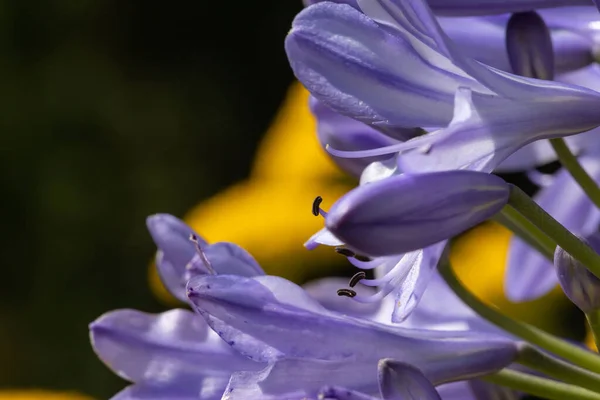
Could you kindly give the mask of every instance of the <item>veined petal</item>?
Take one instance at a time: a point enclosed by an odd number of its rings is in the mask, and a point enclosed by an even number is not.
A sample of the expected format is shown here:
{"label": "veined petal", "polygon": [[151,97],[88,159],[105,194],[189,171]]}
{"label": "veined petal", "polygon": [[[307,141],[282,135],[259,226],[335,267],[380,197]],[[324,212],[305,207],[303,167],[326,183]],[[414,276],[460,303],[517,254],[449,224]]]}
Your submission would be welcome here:
{"label": "veined petal", "polygon": [[477,87],[476,82],[435,67],[415,51],[408,41],[400,35],[382,28],[371,19],[349,6],[329,3],[320,3],[307,8],[299,13],[286,40],[286,49],[291,66],[299,80],[321,101],[338,113],[350,116],[368,124],[387,131],[400,127],[443,126],[450,121],[452,113],[452,96],[458,85],[471,83]]}
{"label": "veined petal", "polygon": [[[595,231],[600,223],[600,213],[580,187],[573,179],[569,172],[563,169],[557,173],[556,178],[550,186],[542,189],[535,197],[537,203],[574,234],[587,237]],[[551,290],[558,282],[556,274],[551,261],[547,260],[536,251],[517,237],[513,237],[510,244],[505,282],[506,296],[513,301],[524,301],[537,298]],[[585,169],[596,181],[600,181],[600,164],[596,158],[581,157],[580,161]]]}
{"label": "veined petal", "polygon": [[512,361],[516,354],[516,343],[491,335],[481,335],[470,332],[450,332],[404,329],[399,327],[379,324],[362,319],[357,319],[331,312],[318,305],[299,287],[278,277],[267,276],[251,278],[206,275],[195,277],[189,284],[189,295],[196,309],[206,318],[209,325],[227,341],[235,340],[233,347],[242,353],[255,359],[273,362],[285,357],[296,357],[335,361],[344,363],[375,366],[380,359],[389,357],[415,365],[438,383],[467,378],[503,367]]}
{"label": "veined petal", "polygon": [[[367,303],[363,303],[352,301],[345,297],[341,297],[336,293],[338,289],[347,286],[348,282],[348,278],[338,278],[332,277],[330,278],[324,278],[308,282],[302,286],[308,295],[317,301],[323,306],[329,310],[353,316],[362,317],[373,315],[378,311],[380,306],[377,302]],[[373,295],[374,289],[358,285],[354,289],[359,295],[368,296]]]}
{"label": "veined petal", "polygon": [[[323,148],[331,146],[337,149],[354,151],[357,150],[365,150],[388,146],[399,142],[379,132],[363,123],[348,117],[340,115],[311,96],[310,103],[311,110],[315,116],[317,121],[317,136],[320,143]],[[359,176],[366,166],[372,162],[387,158],[386,156],[362,159],[352,159],[336,157],[330,155],[334,162],[341,168],[347,172],[355,176]],[[417,129],[399,129],[392,133],[402,140],[406,140],[415,136],[419,133]]]}
{"label": "veined petal", "polygon": [[[194,382],[192,377],[187,381],[178,381],[166,386],[154,386],[146,383],[130,385],[115,395],[109,400],[212,400],[217,400],[221,399],[224,389],[228,382],[226,376],[212,379],[205,379],[201,382],[202,386],[199,391],[198,382]],[[195,380],[199,379],[195,376]]]}
{"label": "veined petal", "polygon": [[[252,256],[244,249],[234,243],[226,242],[219,242],[206,246],[203,250],[204,256],[202,257],[197,253],[191,262],[192,265],[201,265],[205,262],[209,263],[212,270],[218,274],[248,276],[264,275],[264,271]],[[205,260],[200,259],[205,258]]]}
{"label": "veined petal", "polygon": [[356,391],[341,387],[337,386],[330,386],[321,389],[318,394],[320,400],[322,398],[325,400],[380,400],[379,397],[370,396]]}
{"label": "veined petal", "polygon": [[93,347],[100,359],[118,375],[132,382],[148,382],[154,386],[167,387],[183,382],[194,382],[197,393],[206,384],[218,391],[223,389],[231,373],[237,370],[254,370],[264,367],[235,353],[216,335],[207,326],[201,317],[187,310],[176,309],[160,314],[154,315],[132,310],[119,310],[106,313],[90,325],[90,334]]}
{"label": "veined petal", "polygon": [[198,235],[183,221],[169,214],[156,214],[147,218],[147,227],[155,243],[159,250],[156,257],[156,263],[160,277],[167,288],[174,296],[183,301],[186,301],[186,297],[184,287],[181,282],[186,270],[186,266],[196,253],[196,248],[194,243],[190,241],[190,235],[196,235],[199,246],[205,246],[208,244]]}
{"label": "veined petal", "polygon": [[[420,302],[423,294],[426,290],[434,273],[443,251],[446,246],[446,240],[428,247],[414,251],[411,258],[410,253],[404,255],[399,263],[410,262],[410,269],[405,279],[396,286],[395,293],[395,306],[391,318],[392,322],[397,323],[404,321],[415,309]],[[424,325],[419,328],[425,328]]]}
{"label": "veined petal", "polygon": [[465,89],[458,89],[455,101],[455,117],[448,127],[433,133],[428,137],[420,137],[410,141],[417,145],[419,141],[427,142],[431,147],[428,153],[413,151],[399,155],[399,166],[403,171],[418,172],[458,169],[466,169],[491,172],[515,151],[534,141],[547,138],[561,137],[587,131],[597,127],[600,122],[599,114],[591,111],[597,106],[590,104],[579,104],[575,101],[559,101],[555,98],[539,99],[535,101],[522,102],[496,97],[484,97]]}
{"label": "veined petal", "polygon": [[379,374],[380,388],[382,399],[387,400],[441,400],[441,398],[431,383],[420,370],[411,365],[389,359],[380,360],[379,367]]}
{"label": "veined petal", "polygon": [[506,204],[508,197],[508,186],[502,179],[492,175],[468,171],[446,171],[429,174],[405,174],[392,177],[353,189],[336,202],[331,208],[326,218],[326,227],[350,248],[361,254],[376,256],[400,254],[429,246],[458,234],[495,214]]}
{"label": "veined petal", "polygon": [[[507,17],[484,18],[470,17],[459,18],[453,17],[449,18],[437,18],[444,31],[456,44],[463,52],[465,56],[470,57],[487,65],[508,72],[513,72],[509,62],[506,46],[506,31]],[[592,46],[591,40],[578,33],[559,28],[550,31],[554,53],[554,59],[555,69],[557,73],[565,72],[584,67],[593,63]]]}
{"label": "veined petal", "polygon": [[541,8],[560,7],[576,5],[589,5],[589,1],[583,0],[428,0],[431,7],[438,15],[485,15],[518,12]]}
{"label": "veined petal", "polygon": [[342,386],[350,389],[375,394],[378,390],[376,362],[362,363],[343,361],[330,361],[310,359],[283,359],[258,372],[239,372],[233,374],[224,395],[224,400],[278,400],[287,399],[300,400],[318,396],[318,392],[325,386]]}

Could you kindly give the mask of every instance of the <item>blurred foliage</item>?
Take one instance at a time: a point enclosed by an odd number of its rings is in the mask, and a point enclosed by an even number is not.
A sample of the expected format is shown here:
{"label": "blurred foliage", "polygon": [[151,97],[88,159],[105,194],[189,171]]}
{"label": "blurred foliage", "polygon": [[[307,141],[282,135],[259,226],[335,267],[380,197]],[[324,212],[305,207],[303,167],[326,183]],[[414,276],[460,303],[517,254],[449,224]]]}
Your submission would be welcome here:
{"label": "blurred foliage", "polygon": [[221,2],[69,1],[26,2],[11,0],[0,3],[0,85],[2,96],[0,175],[4,214],[2,247],[4,276],[0,283],[0,387],[42,387],[75,390],[106,399],[124,384],[98,361],[88,343],[87,324],[107,310],[128,307],[157,312],[163,309],[151,295],[145,278],[147,261],[155,249],[144,227],[145,216],[159,211],[181,215],[198,201],[247,176],[257,142],[267,127],[291,79],[282,44],[293,15],[301,8],[300,1],[263,1],[258,8],[254,2]]}

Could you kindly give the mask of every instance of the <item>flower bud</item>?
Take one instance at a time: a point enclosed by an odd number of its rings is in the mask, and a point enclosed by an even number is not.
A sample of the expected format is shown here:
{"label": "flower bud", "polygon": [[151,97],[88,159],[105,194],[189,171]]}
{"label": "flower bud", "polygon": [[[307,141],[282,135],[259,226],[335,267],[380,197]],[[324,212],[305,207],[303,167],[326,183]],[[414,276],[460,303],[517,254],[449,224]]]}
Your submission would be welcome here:
{"label": "flower bud", "polygon": [[454,236],[493,216],[507,204],[509,193],[509,185],[499,177],[485,173],[462,170],[454,170],[432,173],[399,175],[357,187],[338,200],[331,208],[326,218],[326,226],[332,234],[358,253],[373,256],[379,256],[399,254],[423,248]]}
{"label": "flower bud", "polygon": [[[556,268],[559,282],[566,296],[579,308],[587,314],[591,312],[600,310],[600,279],[591,272],[581,263],[560,247],[557,247],[554,256],[554,264]],[[594,244],[598,239],[589,238],[593,248],[597,248]]]}
{"label": "flower bud", "polygon": [[534,11],[516,13],[512,15],[507,25],[506,38],[506,44],[510,63],[514,73],[519,75],[528,77],[548,80],[552,80],[554,76],[554,61],[553,46],[550,32],[543,19]]}

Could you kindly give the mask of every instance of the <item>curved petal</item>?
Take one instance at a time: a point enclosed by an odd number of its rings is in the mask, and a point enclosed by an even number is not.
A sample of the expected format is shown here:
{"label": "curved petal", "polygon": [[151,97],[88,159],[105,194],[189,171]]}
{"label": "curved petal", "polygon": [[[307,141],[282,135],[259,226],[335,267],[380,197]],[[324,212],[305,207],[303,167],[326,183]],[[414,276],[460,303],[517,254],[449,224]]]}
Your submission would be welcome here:
{"label": "curved petal", "polygon": [[345,388],[337,386],[330,386],[321,389],[318,394],[320,400],[322,398],[325,400],[380,400],[379,397],[375,397],[371,396],[355,391]]}
{"label": "curved petal", "polygon": [[[536,202],[545,210],[573,233],[582,236],[587,236],[594,232],[600,223],[600,213],[567,171],[563,169],[557,173],[556,178],[551,185],[541,190],[535,197]],[[558,282],[552,263],[515,236],[511,240],[505,282],[505,290],[508,298],[514,301],[524,301],[534,299],[550,291]],[[596,159],[583,156],[580,160],[586,170],[596,181],[600,181],[600,162]]]}
{"label": "curved petal", "polygon": [[159,250],[156,259],[157,268],[161,279],[167,288],[174,296],[183,301],[186,301],[186,297],[184,287],[181,282],[186,270],[186,266],[196,253],[196,244],[189,240],[191,235],[196,235],[199,246],[203,247],[208,244],[199,236],[183,221],[169,214],[156,214],[148,217],[146,221],[148,229],[155,243]]}
{"label": "curved petal", "polygon": [[385,359],[380,361],[378,368],[379,370],[379,378],[381,395],[383,400],[441,400],[441,398],[431,383],[420,370],[408,364],[389,359]]}
{"label": "curved petal", "polygon": [[575,5],[589,5],[589,1],[583,0],[488,0],[484,1],[478,0],[428,0],[431,7],[438,15],[484,15],[519,12],[542,8],[559,7]]}
{"label": "curved petal", "polygon": [[478,86],[476,82],[447,71],[436,68],[418,54],[404,37],[383,29],[371,19],[351,7],[329,3],[319,3],[304,10],[296,17],[286,41],[286,50],[294,73],[313,95],[336,112],[347,115],[384,130],[392,130],[399,127],[442,126],[450,121],[452,114],[452,96],[460,83]]}
{"label": "curved petal", "polygon": [[148,384],[137,384],[129,386],[112,397],[111,400],[212,400],[220,400],[227,383],[227,378],[223,377],[211,382],[206,378],[202,383],[202,387],[199,391],[198,383],[190,380],[186,382],[177,381],[167,386],[156,386]]}
{"label": "curved petal", "polygon": [[148,382],[154,386],[166,387],[175,384],[180,385],[182,381],[194,383],[195,387],[184,389],[197,390],[212,383],[216,391],[222,390],[232,371],[249,369],[254,370],[264,367],[235,353],[216,335],[207,326],[201,317],[187,310],[176,309],[160,314],[153,315],[133,310],[116,310],[103,315],[90,325],[90,334],[93,347],[100,359],[118,375],[132,382]]}
{"label": "curved petal", "polygon": [[[302,286],[308,295],[317,301],[323,306],[329,310],[353,316],[364,317],[374,314],[379,308],[379,303],[360,303],[355,301],[351,301],[347,298],[341,297],[337,294],[337,290],[348,285],[348,278],[335,278],[324,278],[308,282]],[[353,289],[360,295],[368,296],[374,293],[374,289],[361,286],[357,286]]]}
{"label": "curved petal", "polygon": [[[317,136],[320,143],[323,148],[330,146],[343,150],[365,150],[387,146],[399,142],[386,136],[365,124],[353,119],[339,114],[332,110],[321,102],[311,96],[310,101],[310,107],[317,120]],[[341,168],[347,172],[355,176],[359,176],[366,166],[372,162],[387,158],[385,156],[372,158],[360,159],[352,159],[336,157],[330,155],[334,162]],[[395,134],[399,135],[398,139],[405,140],[414,137],[418,134],[418,130],[414,129],[398,129]]]}
{"label": "curved petal", "polygon": [[493,335],[481,335],[470,332],[454,332],[404,329],[353,318],[328,311],[317,304],[299,287],[278,277],[267,276],[251,278],[206,275],[195,277],[189,284],[189,296],[197,310],[204,316],[211,327],[228,342],[235,340],[234,348],[252,358],[265,361],[276,361],[284,357],[296,357],[335,361],[344,361],[348,364],[376,364],[380,359],[389,357],[415,365],[439,382],[462,379],[501,368],[511,362],[516,354],[516,343]]}
{"label": "curved petal", "polygon": [[323,228],[313,235],[304,245],[308,250],[312,250],[320,245],[333,246],[342,246],[344,243],[332,234],[327,228]]}
{"label": "curved petal", "polygon": [[[406,262],[410,263],[410,271],[407,276],[397,287],[395,291],[395,306],[391,318],[392,322],[397,323],[404,321],[420,303],[423,294],[426,290],[444,249],[446,245],[446,240],[428,247],[415,251],[413,257],[407,257],[406,253],[400,262]],[[419,328],[425,328],[424,325]]]}
{"label": "curved petal", "polygon": [[[248,276],[264,275],[264,271],[252,256],[244,249],[234,243],[226,242],[219,242],[207,246],[203,249],[204,255],[214,272],[218,274]],[[196,254],[191,262],[192,266],[204,263],[199,254]]]}

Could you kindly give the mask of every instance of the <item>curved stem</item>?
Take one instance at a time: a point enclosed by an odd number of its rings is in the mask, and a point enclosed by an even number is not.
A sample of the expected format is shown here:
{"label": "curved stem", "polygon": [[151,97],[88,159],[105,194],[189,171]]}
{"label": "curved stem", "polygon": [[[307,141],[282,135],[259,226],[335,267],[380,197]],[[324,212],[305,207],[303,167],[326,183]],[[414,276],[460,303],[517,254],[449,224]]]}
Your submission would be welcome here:
{"label": "curved stem", "polygon": [[530,221],[552,239],[555,240],[558,245],[588,268],[595,275],[600,277],[600,255],[574,235],[539,206],[526,194],[522,190],[511,184],[509,203],[517,211]]}
{"label": "curved stem", "polygon": [[576,346],[558,338],[526,323],[512,319],[506,316],[490,306],[484,303],[463,286],[453,271],[449,261],[445,260],[439,264],[439,272],[449,286],[459,298],[479,315],[488,321],[508,332],[529,342],[543,349],[555,354],[581,367],[600,374],[600,357],[596,354]]}
{"label": "curved stem", "polygon": [[493,218],[520,237],[523,240],[538,251],[546,258],[553,262],[554,252],[556,247],[556,243],[532,223],[522,215],[517,212],[514,208],[509,205],[507,205]]}
{"label": "curved stem", "polygon": [[517,362],[521,364],[544,373],[549,377],[554,378],[567,383],[572,384],[600,393],[600,375],[571,364],[543,352],[529,345],[525,345],[520,350]]}
{"label": "curved stem", "polygon": [[600,207],[600,187],[583,168],[575,156],[571,151],[563,138],[557,138],[549,140],[561,163],[568,171],[590,199],[599,209]]}
{"label": "curved stem", "polygon": [[509,387],[519,391],[528,393],[545,399],[554,400],[600,400],[600,394],[575,386],[511,370],[505,369],[483,378],[483,380],[496,384]]}

